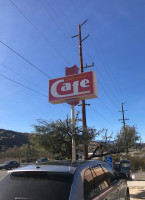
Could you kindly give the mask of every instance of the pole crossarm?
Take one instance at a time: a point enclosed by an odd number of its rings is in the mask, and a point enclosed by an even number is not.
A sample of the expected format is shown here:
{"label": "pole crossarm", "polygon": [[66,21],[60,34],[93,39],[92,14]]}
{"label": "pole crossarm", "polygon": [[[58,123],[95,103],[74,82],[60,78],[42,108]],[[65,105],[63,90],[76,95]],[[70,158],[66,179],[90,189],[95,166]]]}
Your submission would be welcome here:
{"label": "pole crossarm", "polygon": [[80,41],[82,42],[90,36],[89,33],[85,38]]}
{"label": "pole crossarm", "polygon": [[[85,103],[85,105],[90,106],[90,104]],[[82,106],[82,104],[77,105],[80,106]]]}
{"label": "pole crossarm", "polygon": [[73,36],[71,37],[73,38],[80,36],[78,34]]}
{"label": "pole crossarm", "polygon": [[87,68],[95,66],[94,65],[94,61],[91,66],[90,64],[88,67],[87,63],[85,67],[82,68]]}
{"label": "pole crossarm", "polygon": [[87,19],[81,24],[79,25],[82,26],[89,20]]}

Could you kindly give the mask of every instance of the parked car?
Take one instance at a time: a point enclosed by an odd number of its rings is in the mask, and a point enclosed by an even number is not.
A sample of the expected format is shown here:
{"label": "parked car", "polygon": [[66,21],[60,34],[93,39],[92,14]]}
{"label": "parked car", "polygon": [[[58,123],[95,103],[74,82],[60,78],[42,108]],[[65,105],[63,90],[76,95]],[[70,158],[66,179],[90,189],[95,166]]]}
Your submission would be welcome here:
{"label": "parked car", "polygon": [[67,165],[62,162],[54,165],[50,164],[44,165],[30,165],[17,169],[10,171],[8,175],[0,182],[0,197],[5,200],[18,199],[53,200],[88,200],[86,199],[96,200],[100,199],[101,200],[107,199],[108,200],[125,200],[129,199],[129,191],[126,180],[118,176],[116,172],[105,163],[101,161],[86,161],[81,163],[77,163],[77,162],[72,165]]}
{"label": "parked car", "polygon": [[0,165],[0,171],[2,169],[6,169],[6,170],[19,167],[20,165],[21,164],[16,161],[8,161]]}
{"label": "parked car", "polygon": [[44,163],[50,161],[46,158],[44,158],[37,160],[36,163]]}
{"label": "parked car", "polygon": [[130,178],[131,180],[131,168],[130,161],[128,160],[121,160],[120,163],[119,169],[121,173],[126,173],[129,180]]}
{"label": "parked car", "polygon": [[119,173],[120,171],[120,162],[116,162],[114,165],[114,170]]}

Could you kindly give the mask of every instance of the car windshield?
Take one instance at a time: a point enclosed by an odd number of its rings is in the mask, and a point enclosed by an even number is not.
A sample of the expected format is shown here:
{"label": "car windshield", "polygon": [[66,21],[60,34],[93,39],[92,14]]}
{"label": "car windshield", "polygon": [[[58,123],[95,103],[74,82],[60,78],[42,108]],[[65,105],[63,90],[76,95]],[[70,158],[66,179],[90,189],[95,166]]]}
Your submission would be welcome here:
{"label": "car windshield", "polygon": [[12,161],[8,161],[3,164],[10,164],[11,162]]}
{"label": "car windshield", "polygon": [[69,174],[60,174],[40,172],[29,172],[25,173],[21,173],[13,175],[9,175],[4,179],[0,182],[0,195],[1,199],[8,200],[17,199],[22,200],[20,199],[37,200],[49,200],[47,199],[56,200],[68,200],[69,198],[71,186],[73,178],[73,175]]}
{"label": "car windshield", "polygon": [[130,168],[130,163],[121,163],[121,167],[124,168]]}

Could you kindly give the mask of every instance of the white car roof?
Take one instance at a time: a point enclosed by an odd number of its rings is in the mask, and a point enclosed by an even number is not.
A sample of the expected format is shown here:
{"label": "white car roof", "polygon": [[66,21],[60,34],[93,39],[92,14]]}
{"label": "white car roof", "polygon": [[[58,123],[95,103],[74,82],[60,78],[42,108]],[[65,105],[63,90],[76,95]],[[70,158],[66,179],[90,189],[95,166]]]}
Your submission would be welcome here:
{"label": "white car roof", "polygon": [[73,174],[76,168],[76,167],[67,166],[53,165],[29,165],[22,167],[12,170],[8,171],[9,174],[12,174],[14,172],[20,172],[35,171],[50,172],[54,172],[65,173],[69,173]]}
{"label": "white car roof", "polygon": [[72,165],[69,165],[68,162],[66,166],[65,163],[66,162],[59,162],[59,164],[48,164],[50,163],[45,164],[41,165],[43,164],[38,165],[40,164],[32,164],[28,165],[12,170],[8,171],[9,174],[11,174],[15,172],[32,172],[30,171],[36,172],[34,171],[48,172],[65,173],[74,174],[75,170],[80,171],[86,168],[93,166],[95,164],[100,164],[104,162],[97,160],[99,161],[91,161],[93,160],[89,161],[77,162]]}

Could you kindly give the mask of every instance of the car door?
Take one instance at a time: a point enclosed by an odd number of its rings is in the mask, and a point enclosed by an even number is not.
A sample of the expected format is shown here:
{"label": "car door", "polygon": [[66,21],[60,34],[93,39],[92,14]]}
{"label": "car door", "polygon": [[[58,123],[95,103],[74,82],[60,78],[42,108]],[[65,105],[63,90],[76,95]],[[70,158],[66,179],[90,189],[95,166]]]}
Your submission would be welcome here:
{"label": "car door", "polygon": [[12,160],[9,164],[9,168],[13,168],[13,162]]}
{"label": "car door", "polygon": [[[127,181],[125,179],[121,179],[117,178],[118,179],[116,183],[117,183],[117,187],[118,187],[117,191],[119,191],[119,199],[121,200],[125,200],[127,198],[128,194],[127,193],[129,192],[127,186]],[[111,173],[116,177],[118,177],[116,173],[112,168],[107,165],[104,165],[103,163],[104,171],[107,170],[111,172],[109,173]],[[114,185],[115,187],[115,184]]]}
{"label": "car door", "polygon": [[[98,164],[93,166],[92,167],[87,169],[84,174],[84,199],[87,200],[107,200],[119,200],[119,191],[117,192],[116,188],[114,191],[114,182],[116,181],[113,175],[111,173],[110,177],[107,173],[106,174],[102,167]],[[110,178],[112,176],[113,176],[113,180],[111,183]],[[116,187],[118,188],[117,185]]]}
{"label": "car door", "polygon": [[[119,200],[120,198],[120,181],[115,171],[109,166],[105,164],[101,164],[101,166],[105,174],[106,179],[106,183],[107,182],[109,186],[105,194],[105,199],[108,200]],[[103,195],[102,196],[103,198]]]}
{"label": "car door", "polygon": [[11,168],[15,168],[16,166],[16,161],[11,161],[10,166]]}
{"label": "car door", "polygon": [[92,199],[92,198],[94,195],[94,191],[93,184],[94,186],[92,173],[90,169],[91,168],[89,168],[85,170],[84,175],[84,198],[85,200]]}
{"label": "car door", "polygon": [[120,184],[119,182],[120,188],[120,193],[119,194],[120,200],[125,200],[127,198],[128,194],[127,194],[129,191],[127,187],[127,181],[124,179],[120,179]]}

